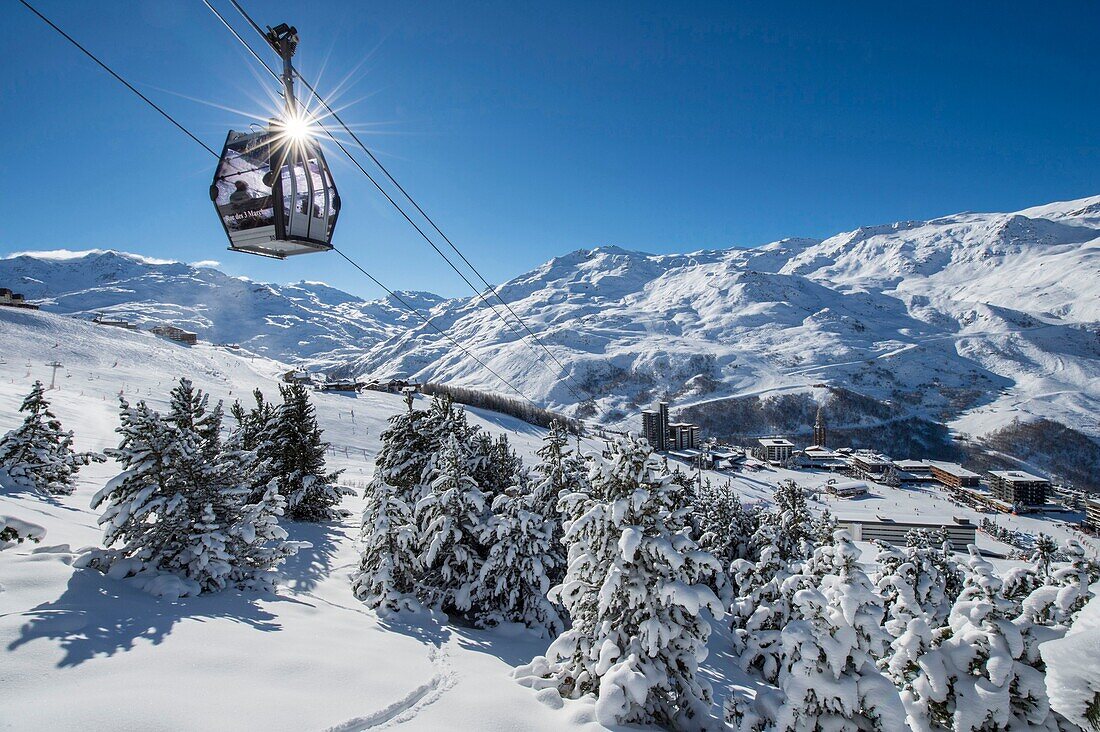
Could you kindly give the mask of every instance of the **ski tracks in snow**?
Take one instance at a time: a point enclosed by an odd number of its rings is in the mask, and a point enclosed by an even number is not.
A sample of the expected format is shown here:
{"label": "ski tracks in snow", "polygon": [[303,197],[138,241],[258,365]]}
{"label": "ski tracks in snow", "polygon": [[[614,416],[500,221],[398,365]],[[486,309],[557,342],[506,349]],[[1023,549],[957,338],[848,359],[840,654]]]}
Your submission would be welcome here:
{"label": "ski tracks in snow", "polygon": [[448,647],[453,642],[449,640],[440,645],[433,645],[429,651],[429,659],[436,671],[430,681],[416,688],[404,697],[369,715],[353,718],[329,728],[324,732],[362,732],[366,730],[383,729],[409,721],[419,714],[423,709],[437,701],[456,681],[455,674],[451,666]]}

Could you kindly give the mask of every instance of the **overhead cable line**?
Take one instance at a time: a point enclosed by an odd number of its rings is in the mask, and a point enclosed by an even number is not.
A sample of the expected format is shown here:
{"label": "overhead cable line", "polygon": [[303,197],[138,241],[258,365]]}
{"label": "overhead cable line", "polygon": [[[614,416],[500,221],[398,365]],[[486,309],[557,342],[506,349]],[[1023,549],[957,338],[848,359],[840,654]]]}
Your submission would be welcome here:
{"label": "overhead cable line", "polygon": [[[356,269],[389,294],[408,310],[438,332],[487,371],[527,401],[541,409],[541,406],[471,352],[465,346],[434,323],[431,318],[421,313],[403,298],[385,285],[342,251],[335,248],[333,249]],[[59,34],[83,52],[141,99],[160,113],[182,132],[216,158],[220,157],[217,153],[128,82],[42,14],[25,0],[19,1]]]}
{"label": "overhead cable line", "polygon": [[145,102],[181,131],[202,147],[213,156],[218,157],[217,153],[193,134],[163,109],[147,97],[87,49],[40,12],[26,0],[19,0],[19,2],[92,60]]}
{"label": "overhead cable line", "polygon": [[[574,388],[575,383],[565,366],[509,304],[460,250],[363,142],[316,89],[299,71],[295,70],[297,77],[386,177],[413,206],[416,210],[446,242],[537,344],[558,366],[561,371],[560,379],[579,401],[585,401],[585,397]],[[463,280],[480,300],[491,309],[498,318],[516,333],[514,326],[484,295],[405,211],[351,155],[341,144],[342,150],[420,235]],[[268,37],[237,0],[229,1],[246,21],[266,42]],[[255,57],[260,58],[247,42],[235,31],[230,29],[234,35]],[[318,121],[319,126],[335,141],[331,133]],[[216,10],[211,9],[225,25],[229,26]],[[538,361],[548,368],[540,355]],[[202,1],[210,7],[207,0]],[[519,334],[522,342],[523,335]]]}

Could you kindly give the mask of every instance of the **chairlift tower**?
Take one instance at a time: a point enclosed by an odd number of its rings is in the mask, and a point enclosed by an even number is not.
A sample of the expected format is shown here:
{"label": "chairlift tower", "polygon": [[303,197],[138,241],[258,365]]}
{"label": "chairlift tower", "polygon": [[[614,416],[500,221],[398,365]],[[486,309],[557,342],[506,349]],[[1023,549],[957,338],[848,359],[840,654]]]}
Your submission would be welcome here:
{"label": "chairlift tower", "polygon": [[55,360],[44,365],[53,369],[51,379],[51,383],[49,389],[52,390],[55,388],[56,382],[56,374],[58,369],[64,367],[60,362]]}

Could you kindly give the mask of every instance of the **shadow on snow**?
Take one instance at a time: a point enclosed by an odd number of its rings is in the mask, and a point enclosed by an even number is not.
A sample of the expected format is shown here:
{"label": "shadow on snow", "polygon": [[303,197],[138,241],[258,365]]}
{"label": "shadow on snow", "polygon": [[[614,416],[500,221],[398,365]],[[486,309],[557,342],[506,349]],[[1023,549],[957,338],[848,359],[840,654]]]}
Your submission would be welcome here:
{"label": "shadow on snow", "polygon": [[256,600],[297,602],[268,594],[244,593],[232,590],[173,601],[162,600],[91,569],[74,571],[64,593],[54,601],[41,604],[25,613],[31,619],[20,629],[20,636],[6,647],[11,651],[39,639],[55,640],[66,653],[58,663],[58,667],[72,667],[94,658],[131,650],[139,639],[158,645],[170,634],[177,623],[188,619],[200,622],[216,619],[224,619],[247,625],[259,631],[275,631],[281,628],[274,615],[256,604]]}

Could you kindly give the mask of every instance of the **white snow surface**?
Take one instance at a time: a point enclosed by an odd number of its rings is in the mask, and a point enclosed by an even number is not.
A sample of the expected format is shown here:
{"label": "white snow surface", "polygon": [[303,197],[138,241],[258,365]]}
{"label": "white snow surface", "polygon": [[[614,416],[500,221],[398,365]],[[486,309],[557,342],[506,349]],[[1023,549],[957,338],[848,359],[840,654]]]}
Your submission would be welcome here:
{"label": "white snow surface", "polygon": [[[508,327],[475,296],[448,300],[426,293],[401,293],[484,362],[534,399],[558,409],[569,409],[583,395],[595,394],[607,421],[633,425],[636,402],[667,392],[679,405],[715,399],[808,390],[820,383],[845,386],[976,436],[1018,419],[1046,417],[1100,438],[1095,414],[1100,407],[1100,196],[1003,213],[965,213],[929,220],[865,227],[824,239],[787,239],[757,247],[656,256],[612,246],[573,251],[497,287],[499,294],[527,321],[566,369],[542,367],[519,326]],[[215,269],[97,250],[23,255],[0,259],[0,283],[44,302],[45,309],[89,318],[96,312],[128,318],[143,326],[170,321],[215,342],[233,341],[267,356],[330,368],[345,376],[413,376],[509,393],[495,377],[393,301],[365,301],[322,284],[269,285],[227,276]]]}
{"label": "white snow surface", "polygon": [[[546,730],[603,728],[591,700],[570,701],[517,683],[511,672],[546,651],[548,641],[515,625],[484,631],[450,625],[437,616],[378,616],[354,598],[348,576],[358,562],[357,536],[361,497],[346,501],[354,516],[332,525],[288,524],[291,538],[313,543],[281,569],[282,579],[276,594],[229,592],[170,601],[94,571],[72,567],[81,550],[102,540],[89,499],[119,467],[111,462],[84,467],[73,495],[48,498],[0,489],[0,516],[45,530],[41,543],[12,544],[0,557],[0,729],[234,729],[359,731],[400,725],[411,729]],[[144,334],[100,327],[56,314],[0,308],[0,433],[19,424],[18,405],[35,378],[50,382],[49,361],[59,360],[58,388],[47,393],[56,414],[76,435],[76,450],[99,450],[117,444],[117,393],[164,409],[173,380],[186,374],[216,399],[248,398],[253,387],[277,395],[277,378],[287,364],[211,346],[184,347]],[[329,465],[347,469],[343,481],[359,489],[370,476],[385,419],[405,406],[394,394],[366,393],[356,396],[315,394],[319,422],[335,448]],[[872,492],[862,500],[813,502],[844,517],[849,511],[980,516],[954,507],[933,489],[912,491],[869,484]],[[732,685],[755,687],[735,666],[728,633],[717,623],[701,671],[714,688],[716,719]],[[746,501],[767,499],[777,481],[791,477],[812,488],[825,484],[826,474],[767,469],[731,476]],[[500,415],[470,409],[472,423],[494,432],[507,431],[512,444],[531,463],[544,431]],[[1041,517],[997,518],[1026,531],[1044,530],[1060,540],[1072,535],[1066,525]],[[1009,549],[982,536],[979,544],[1000,553]]]}

